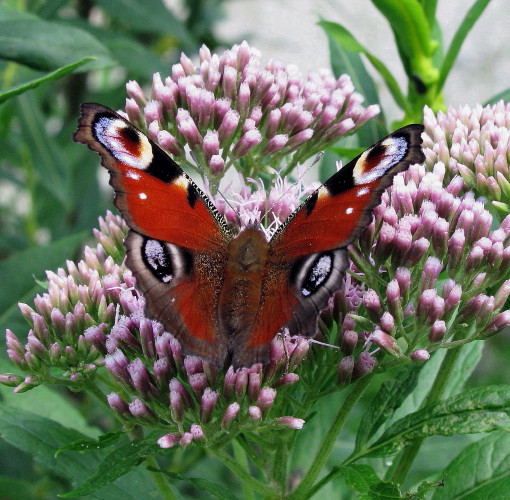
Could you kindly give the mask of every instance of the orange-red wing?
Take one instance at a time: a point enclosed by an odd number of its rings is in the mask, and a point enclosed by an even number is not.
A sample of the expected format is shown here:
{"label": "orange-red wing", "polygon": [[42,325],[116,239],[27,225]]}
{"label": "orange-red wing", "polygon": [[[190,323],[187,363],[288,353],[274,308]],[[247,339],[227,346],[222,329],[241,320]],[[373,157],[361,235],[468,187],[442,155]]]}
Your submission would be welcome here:
{"label": "orange-red wing", "polygon": [[287,283],[286,274],[273,268],[274,273],[271,280],[265,280],[264,295],[251,331],[244,339],[238,338],[232,346],[232,361],[235,366],[249,366],[256,362],[267,362],[269,352],[269,345],[275,336],[291,319],[297,300]]}
{"label": "orange-red wing", "polygon": [[160,148],[135,127],[118,114],[106,107],[96,104],[83,104],[77,130],[73,136],[75,141],[83,143],[100,154],[102,165],[111,172],[110,182],[116,193],[115,203],[130,227],[136,231],[151,238],[173,243],[190,249],[207,251],[216,249],[230,236],[224,220],[204,194],[171,158]]}
{"label": "orange-red wing", "polygon": [[162,323],[166,331],[172,333],[180,342],[185,353],[200,356],[210,360],[221,367],[228,353],[228,339],[221,333],[218,323],[218,298],[224,277],[225,256],[227,252],[202,252],[192,251],[170,243],[152,239],[131,230],[125,241],[127,252],[126,264],[135,275],[137,288],[146,298],[146,315]]}
{"label": "orange-red wing", "polygon": [[395,174],[404,170],[412,163],[420,163],[424,161],[424,156],[421,150],[421,133],[424,127],[420,125],[409,125],[398,130],[376,144],[342,168],[329,179],[296,210],[274,236],[270,243],[273,252],[285,260],[346,246],[351,243],[370,222],[373,209],[380,201],[383,190],[390,185]]}

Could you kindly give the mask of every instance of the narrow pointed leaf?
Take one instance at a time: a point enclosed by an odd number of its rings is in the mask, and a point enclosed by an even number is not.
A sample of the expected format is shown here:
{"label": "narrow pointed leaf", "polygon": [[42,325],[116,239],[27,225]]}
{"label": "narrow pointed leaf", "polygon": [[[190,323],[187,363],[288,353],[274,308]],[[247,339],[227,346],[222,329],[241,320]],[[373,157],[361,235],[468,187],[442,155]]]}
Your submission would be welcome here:
{"label": "narrow pointed leaf", "polygon": [[483,106],[496,104],[498,101],[502,100],[506,102],[510,101],[510,88],[508,88],[490,98],[486,101],[485,102]]}
{"label": "narrow pointed leaf", "polygon": [[465,16],[458,28],[445,55],[443,62],[440,69],[440,76],[437,85],[438,92],[441,90],[456,59],[464,41],[470,31],[491,0],[476,0]]}
{"label": "narrow pointed leaf", "polygon": [[358,54],[364,54],[381,76],[396,103],[401,109],[405,110],[407,106],[407,102],[400,89],[396,80],[383,62],[376,57],[357,41],[350,32],[340,25],[336,23],[326,21],[322,21],[318,23],[324,30],[330,39],[345,51]]}
{"label": "narrow pointed leaf", "polygon": [[107,456],[104,459],[97,467],[93,474],[86,478],[84,481],[71,491],[65,494],[61,495],[61,498],[73,498],[88,495],[111,483],[120,477],[135,469],[147,456],[153,456],[167,452],[157,445],[155,436],[131,442],[118,448]]}
{"label": "narrow pointed leaf", "polygon": [[92,57],[86,57],[56,70],[43,76],[23,83],[0,92],[0,103],[1,103],[15,96],[32,89],[44,83],[61,78],[66,75],[72,72],[79,67],[95,59]]}
{"label": "narrow pointed leaf", "polygon": [[71,191],[70,187],[71,175],[66,159],[54,141],[50,140],[46,131],[44,116],[40,109],[40,104],[32,94],[24,93],[15,100],[18,107],[18,114],[22,127],[22,134],[25,144],[31,155],[32,165],[28,168],[32,168],[37,179],[55,198],[64,208],[69,208],[75,202],[71,198]]}
{"label": "narrow pointed leaf", "polygon": [[111,446],[116,443],[119,439],[125,433],[121,432],[116,432],[114,433],[107,433],[100,436],[96,439],[82,439],[75,441],[60,448],[56,452],[56,456],[63,451],[85,451],[96,450],[106,448]]}
{"label": "narrow pointed leaf", "polygon": [[482,439],[464,448],[443,472],[446,477],[445,481],[447,488],[438,489],[433,496],[433,500],[444,500],[461,498],[467,500],[474,500],[480,498],[507,498],[510,487],[510,433],[501,431],[497,431]]}
{"label": "narrow pointed leaf", "polygon": [[397,453],[406,446],[416,440],[438,435],[448,436],[484,432],[499,429],[510,429],[510,386],[492,386],[472,389],[427,407],[415,413],[410,414],[396,422],[386,430],[379,440],[358,456],[377,457],[392,455]]}
{"label": "narrow pointed leaf", "polygon": [[94,57],[98,60],[90,65],[100,68],[114,63],[107,49],[91,35],[84,31],[61,23],[46,21],[26,12],[0,7],[0,58],[17,62],[41,71],[51,71],[70,64],[85,57]]}

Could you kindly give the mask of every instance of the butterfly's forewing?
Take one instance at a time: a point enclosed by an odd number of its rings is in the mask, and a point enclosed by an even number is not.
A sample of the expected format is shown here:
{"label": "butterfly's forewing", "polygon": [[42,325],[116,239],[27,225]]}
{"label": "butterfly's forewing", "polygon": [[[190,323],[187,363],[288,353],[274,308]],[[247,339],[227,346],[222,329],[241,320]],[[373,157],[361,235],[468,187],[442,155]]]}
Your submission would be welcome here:
{"label": "butterfly's forewing", "polygon": [[116,193],[115,204],[130,227],[134,230],[151,238],[198,250],[208,250],[222,247],[228,231],[224,220],[206,196],[172,159],[146,136],[117,113],[101,105],[90,103],[82,104],[78,128],[73,137],[75,141],[83,143],[100,154],[102,165],[108,169],[111,175],[110,182]]}
{"label": "butterfly's forewing", "polygon": [[[380,201],[383,190],[390,185],[395,174],[408,168],[410,164],[424,162],[424,156],[421,150],[422,125],[410,125],[400,129],[383,139],[339,170],[305,201],[288,219],[270,241],[268,260],[264,286],[265,292],[254,331],[249,336],[247,348],[255,353],[265,353],[276,331],[286,325],[293,335],[315,336],[318,313],[325,307],[330,296],[340,288],[344,272],[348,264],[346,248],[370,222],[373,209]],[[238,353],[238,358],[243,359],[243,353]]]}
{"label": "butterfly's forewing", "polygon": [[101,105],[88,103],[82,105],[78,128],[73,137],[75,141],[83,143],[100,154],[102,165],[110,171],[110,182],[116,193],[115,204],[132,230],[126,239],[127,264],[137,278],[137,286],[146,298],[147,316],[162,322],[166,330],[176,335],[185,351],[210,359],[220,364],[227,354],[229,341],[223,337],[218,327],[217,305],[223,279],[226,251],[231,236],[224,220],[204,194],[171,158],[140,131],[115,112]]}

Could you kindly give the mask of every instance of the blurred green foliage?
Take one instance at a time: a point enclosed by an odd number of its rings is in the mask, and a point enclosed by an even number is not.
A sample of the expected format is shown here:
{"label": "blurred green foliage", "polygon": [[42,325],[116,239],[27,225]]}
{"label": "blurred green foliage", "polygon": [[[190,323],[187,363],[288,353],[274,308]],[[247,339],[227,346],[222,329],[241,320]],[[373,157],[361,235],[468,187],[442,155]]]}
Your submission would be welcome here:
{"label": "blurred green foliage", "polygon": [[[0,173],[0,329],[27,330],[17,308],[17,301],[26,302],[44,287],[44,269],[54,269],[75,255],[102,213],[111,206],[111,192],[102,193],[96,173],[97,157],[71,141],[80,102],[93,101],[119,109],[125,102],[124,82],[134,78],[142,85],[150,83],[153,72],[167,73],[182,49],[192,54],[204,42],[212,51],[233,42],[216,34],[215,24],[221,17],[223,0],[183,0],[179,13],[165,7],[161,0],[4,0],[0,6],[0,139],[1,147]],[[463,42],[490,0],[476,0],[461,21],[450,45],[444,48],[436,13],[436,0],[372,0],[373,5],[385,16],[392,30],[407,80],[402,86],[375,54],[363,47],[345,27],[325,20],[320,22],[329,40],[333,71],[350,73],[356,88],[372,104],[379,103],[377,88],[366,67],[367,61],[379,74],[403,114],[401,122],[420,121],[423,104],[438,110],[444,106],[442,90]],[[10,429],[9,442],[0,442],[0,498],[48,499],[71,489],[71,479],[83,479],[94,473],[93,465],[106,456],[100,449],[93,456],[68,453],[55,461],[54,450],[81,435],[92,439],[105,422],[97,405],[85,396],[65,397],[57,391],[47,390],[34,402],[31,394],[11,396],[5,388],[0,389],[1,404],[8,408],[8,418],[2,422],[1,436]],[[196,448],[176,451],[165,463],[180,486],[181,498],[203,498],[203,490],[217,498],[231,498],[238,485],[225,468]],[[504,434],[482,440],[466,435],[439,442],[427,439],[409,485],[445,466],[469,443],[456,460],[467,460],[506,439]],[[335,469],[335,465],[351,451],[354,443],[354,425],[367,405],[355,408],[352,424],[348,425],[330,459],[332,479],[341,473],[351,487],[367,491],[379,481],[373,470]],[[330,422],[328,411],[335,398],[325,401],[298,437],[290,463],[298,468],[308,464]],[[153,492],[147,474],[135,468],[118,483],[94,493],[90,498],[144,498]],[[490,352],[494,370],[482,372],[483,381],[510,381],[506,370],[508,346]],[[383,114],[360,131],[355,146],[367,146],[388,132]],[[479,348],[462,356],[462,380],[455,389],[459,390],[480,359]],[[422,394],[429,389],[440,365],[427,364],[420,382]],[[332,481],[317,494],[340,496],[349,494],[343,481]],[[223,486],[223,495],[215,486],[182,477],[190,471],[197,476],[213,478]],[[459,496],[463,490],[463,478],[453,461],[448,467]],[[362,498],[386,498],[399,496],[398,488],[389,487],[384,494]],[[1,372],[11,370],[0,351]],[[508,491],[508,481],[497,485],[496,492]],[[347,155],[358,150],[342,147],[336,152]],[[38,419],[27,416],[26,409],[40,413]],[[367,400],[376,395],[378,388],[369,388]],[[421,401],[406,402],[417,409]],[[495,97],[508,98],[508,90]],[[433,498],[440,498],[441,490],[436,490]],[[381,458],[378,471],[386,465]]]}

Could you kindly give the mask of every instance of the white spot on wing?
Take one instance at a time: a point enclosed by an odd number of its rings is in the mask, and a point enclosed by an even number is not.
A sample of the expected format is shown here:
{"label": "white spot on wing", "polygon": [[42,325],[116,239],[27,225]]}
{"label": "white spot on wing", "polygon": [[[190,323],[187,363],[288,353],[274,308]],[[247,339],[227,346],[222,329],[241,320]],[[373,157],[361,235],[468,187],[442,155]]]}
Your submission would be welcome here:
{"label": "white spot on wing", "polygon": [[139,174],[136,172],[131,170],[126,173],[126,177],[136,180],[139,180],[141,178]]}
{"label": "white spot on wing", "polygon": [[147,199],[147,194],[142,192],[138,194],[138,197],[143,200],[146,199]]}
{"label": "white spot on wing", "polygon": [[351,207],[349,207],[345,209],[345,213],[348,215],[352,214],[353,212],[353,208]]}
{"label": "white spot on wing", "polygon": [[[95,124],[95,134],[101,144],[119,161],[129,166],[142,170],[148,168],[153,158],[152,148],[147,137],[134,128],[132,128],[121,119],[115,118],[101,117]],[[129,128],[137,134],[139,141],[139,151],[137,155],[134,154],[125,147],[124,139],[122,135],[122,129]]]}
{"label": "white spot on wing", "polygon": [[358,197],[364,196],[364,195],[368,194],[369,190],[367,187],[362,187],[357,190],[356,195]]}
{"label": "white spot on wing", "polygon": [[374,181],[383,176],[385,172],[391,168],[403,158],[408,148],[408,143],[404,137],[392,137],[384,140],[381,145],[385,147],[385,154],[380,162],[368,171],[365,171],[366,165],[366,159],[371,150],[370,149],[362,154],[357,163],[354,169],[353,174],[355,184],[358,185],[366,184]]}

